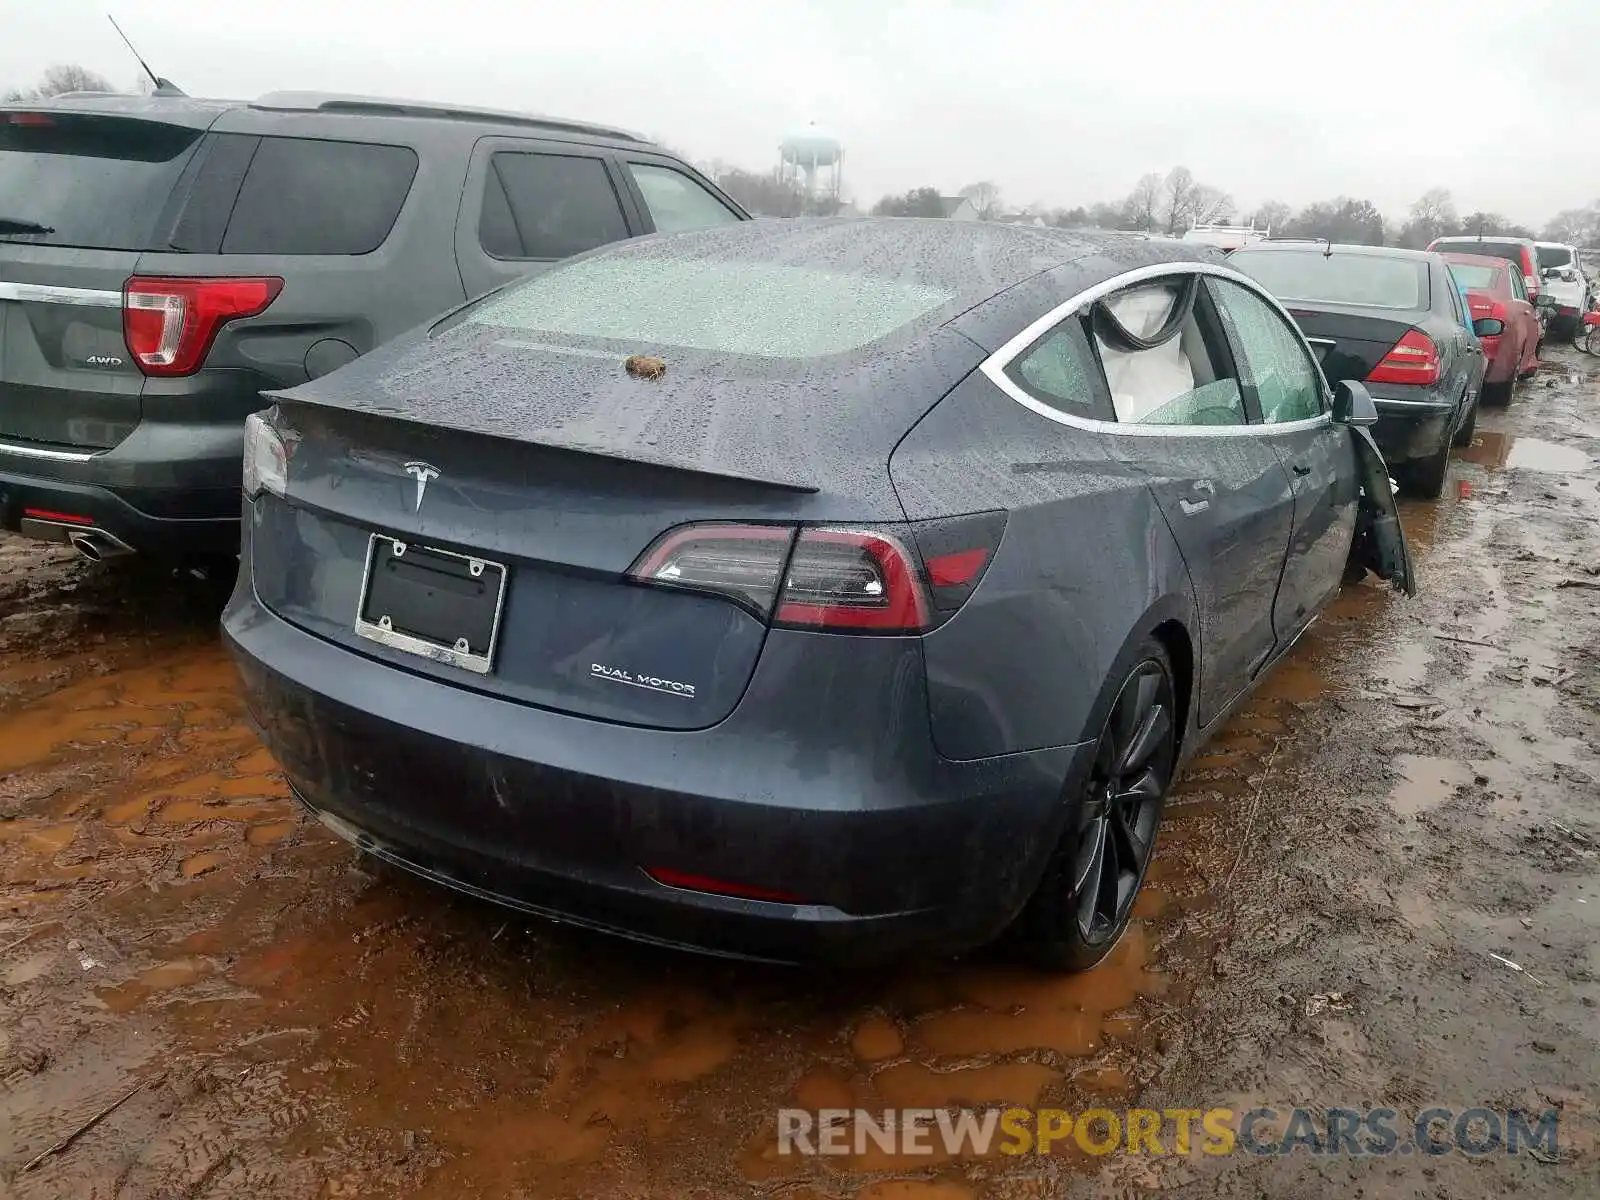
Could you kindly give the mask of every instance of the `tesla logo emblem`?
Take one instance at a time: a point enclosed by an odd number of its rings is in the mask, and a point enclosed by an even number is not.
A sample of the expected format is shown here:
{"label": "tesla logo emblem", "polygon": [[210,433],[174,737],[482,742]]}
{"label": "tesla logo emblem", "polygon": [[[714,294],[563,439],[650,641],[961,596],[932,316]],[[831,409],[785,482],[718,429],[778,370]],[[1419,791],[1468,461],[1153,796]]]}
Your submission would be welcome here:
{"label": "tesla logo emblem", "polygon": [[439,477],[440,473],[438,469],[427,463],[419,461],[412,461],[404,464],[404,470],[416,479],[415,511],[420,511],[428,482]]}

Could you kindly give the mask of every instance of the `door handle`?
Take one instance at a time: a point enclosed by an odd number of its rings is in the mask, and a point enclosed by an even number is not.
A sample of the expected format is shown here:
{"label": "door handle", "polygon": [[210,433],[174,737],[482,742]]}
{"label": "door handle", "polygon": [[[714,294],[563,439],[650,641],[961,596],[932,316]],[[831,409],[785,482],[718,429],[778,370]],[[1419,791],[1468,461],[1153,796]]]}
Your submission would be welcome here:
{"label": "door handle", "polygon": [[1196,502],[1192,502],[1186,499],[1180,498],[1179,503],[1181,509],[1186,516],[1196,515],[1209,509],[1210,503],[1207,499]]}
{"label": "door handle", "polygon": [[1312,468],[1308,465],[1296,463],[1291,465],[1294,475],[1303,477],[1311,474]]}

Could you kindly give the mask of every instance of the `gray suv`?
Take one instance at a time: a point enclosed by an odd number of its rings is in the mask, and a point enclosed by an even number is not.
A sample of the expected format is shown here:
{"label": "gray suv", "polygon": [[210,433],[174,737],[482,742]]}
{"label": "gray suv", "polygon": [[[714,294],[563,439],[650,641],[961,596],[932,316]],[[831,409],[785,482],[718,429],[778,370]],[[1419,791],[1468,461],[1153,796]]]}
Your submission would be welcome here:
{"label": "gray suv", "polygon": [[411,102],[303,93],[272,93],[253,102],[77,94],[39,103],[0,105],[0,528],[71,544],[91,559],[135,551],[179,558],[237,552],[243,420],[262,406],[257,393],[323,375],[432,317],[561,258],[616,239],[750,219],[746,212],[691,167],[645,138],[587,123]]}

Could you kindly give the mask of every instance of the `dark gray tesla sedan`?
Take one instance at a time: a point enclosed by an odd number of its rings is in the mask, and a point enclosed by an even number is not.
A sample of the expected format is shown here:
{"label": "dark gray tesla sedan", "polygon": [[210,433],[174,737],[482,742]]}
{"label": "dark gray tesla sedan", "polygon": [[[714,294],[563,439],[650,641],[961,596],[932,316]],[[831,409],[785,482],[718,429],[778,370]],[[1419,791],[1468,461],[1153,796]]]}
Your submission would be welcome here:
{"label": "dark gray tesla sedan", "polygon": [[1307,343],[1276,301],[1212,250],[1181,243],[927,219],[759,222],[614,244],[490,295],[326,377],[278,394],[247,433],[242,571],[224,621],[254,719],[303,803],[363,850],[445,884],[549,917],[656,942],[756,958],[854,961],[967,948],[1004,935],[1025,958],[1080,969],[1105,955],[1128,922],[1174,773],[1355,572],[1369,569],[1409,592],[1412,580],[1387,470],[1366,428],[1377,416],[1360,383],[1329,388]]}

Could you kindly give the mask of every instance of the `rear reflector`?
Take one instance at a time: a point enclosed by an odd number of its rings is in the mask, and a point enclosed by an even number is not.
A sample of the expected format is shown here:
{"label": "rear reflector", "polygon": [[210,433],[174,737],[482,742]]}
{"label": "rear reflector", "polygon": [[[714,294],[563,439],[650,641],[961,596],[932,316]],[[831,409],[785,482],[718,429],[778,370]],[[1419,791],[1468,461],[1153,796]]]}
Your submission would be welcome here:
{"label": "rear reflector", "polygon": [[135,362],[147,376],[183,376],[200,369],[221,326],[230,321],[259,314],[269,306],[282,290],[282,278],[158,278],[132,277],[125,286],[123,311],[124,339]]}
{"label": "rear reflector", "polygon": [[781,903],[800,904],[805,902],[800,897],[780,890],[716,879],[700,875],[663,868],[645,868],[645,873],[655,881],[669,887],[717,895]]}
{"label": "rear reflector", "polygon": [[1440,376],[1441,364],[1437,348],[1431,339],[1419,330],[1413,329],[1405,334],[1373,369],[1367,378],[1369,383],[1391,383],[1427,386],[1435,383]]}
{"label": "rear reflector", "polygon": [[86,515],[68,513],[29,507],[24,507],[23,516],[30,519],[88,526],[93,526],[95,523],[93,518]]}

